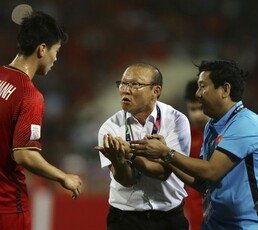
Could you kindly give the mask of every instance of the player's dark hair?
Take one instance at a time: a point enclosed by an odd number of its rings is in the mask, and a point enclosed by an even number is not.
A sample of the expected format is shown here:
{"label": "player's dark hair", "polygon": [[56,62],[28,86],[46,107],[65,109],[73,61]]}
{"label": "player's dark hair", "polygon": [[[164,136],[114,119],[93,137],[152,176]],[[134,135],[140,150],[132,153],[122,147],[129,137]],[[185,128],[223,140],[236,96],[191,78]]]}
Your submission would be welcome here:
{"label": "player's dark hair", "polygon": [[210,78],[214,84],[215,88],[217,88],[224,85],[225,83],[229,83],[231,85],[231,89],[230,96],[233,102],[234,101],[238,101],[242,100],[244,90],[247,76],[249,74],[238,67],[237,63],[230,61],[218,60],[216,61],[202,61],[200,65],[195,65],[198,67],[199,71],[198,76],[201,72],[206,71],[210,71]]}
{"label": "player's dark hair", "polygon": [[185,100],[189,102],[197,102],[197,100],[196,95],[195,95],[198,89],[197,79],[192,79],[194,80],[190,80],[187,84],[185,90]]}
{"label": "player's dark hair", "polygon": [[28,56],[32,54],[35,50],[38,45],[45,43],[48,49],[49,49],[55,44],[59,42],[63,43],[67,41],[68,37],[66,33],[58,26],[54,18],[51,17],[51,16],[40,11],[34,11],[27,17],[23,18],[19,32],[17,37],[18,45],[18,53],[22,55]]}

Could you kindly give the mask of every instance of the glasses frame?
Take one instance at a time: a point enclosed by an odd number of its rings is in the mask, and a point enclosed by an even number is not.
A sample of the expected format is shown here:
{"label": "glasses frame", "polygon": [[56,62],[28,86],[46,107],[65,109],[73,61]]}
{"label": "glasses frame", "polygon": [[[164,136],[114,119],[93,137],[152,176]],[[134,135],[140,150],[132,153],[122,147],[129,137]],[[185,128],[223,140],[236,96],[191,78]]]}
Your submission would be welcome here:
{"label": "glasses frame", "polygon": [[138,90],[138,89],[148,86],[153,86],[157,84],[153,83],[147,83],[131,82],[123,82],[119,80],[115,82],[118,89],[127,87],[134,90]]}

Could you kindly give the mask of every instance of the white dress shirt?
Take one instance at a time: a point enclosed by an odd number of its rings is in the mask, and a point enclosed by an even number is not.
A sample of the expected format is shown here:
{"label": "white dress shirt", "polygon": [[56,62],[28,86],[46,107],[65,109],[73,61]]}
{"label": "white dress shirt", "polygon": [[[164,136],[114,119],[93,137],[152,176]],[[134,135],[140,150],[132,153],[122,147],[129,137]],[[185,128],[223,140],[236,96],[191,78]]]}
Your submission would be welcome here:
{"label": "white dress shirt", "polygon": [[[124,187],[115,180],[112,173],[110,172],[111,181],[110,185],[109,204],[121,210],[132,210],[136,211],[151,210],[158,210],[167,211],[174,208],[179,205],[187,194],[184,188],[184,183],[180,180],[172,173],[165,182],[157,179],[151,178],[142,174],[138,179],[136,184],[131,187]],[[162,135],[165,139],[167,146],[174,149],[187,156],[189,156],[191,136],[190,135],[190,127],[189,122],[186,116],[169,105],[158,101],[156,105],[159,107],[161,114],[161,120],[160,127],[158,134]],[[130,123],[134,140],[142,139],[147,134],[152,134],[153,126],[157,116],[157,108],[155,106],[153,111],[147,119],[145,125],[143,126],[129,113],[122,110],[118,112],[108,119],[100,128],[98,137],[99,145],[103,147],[103,136],[109,132],[112,136],[121,136],[125,141],[125,119],[130,119]],[[105,167],[111,164],[111,162],[104,155],[100,153],[101,167]]]}

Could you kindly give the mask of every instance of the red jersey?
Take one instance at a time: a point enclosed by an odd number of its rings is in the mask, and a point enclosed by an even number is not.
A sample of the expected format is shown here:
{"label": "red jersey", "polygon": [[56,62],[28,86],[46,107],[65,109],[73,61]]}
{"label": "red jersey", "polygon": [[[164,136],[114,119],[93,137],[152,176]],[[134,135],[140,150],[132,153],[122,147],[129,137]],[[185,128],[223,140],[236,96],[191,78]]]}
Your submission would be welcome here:
{"label": "red jersey", "polygon": [[[184,211],[185,215],[188,220],[189,224],[189,230],[200,230],[203,219],[203,215],[202,202],[203,195],[196,190],[186,185],[185,184],[185,188],[188,194],[188,195],[185,199]],[[203,128],[196,126],[191,125],[191,146],[190,157],[199,158],[199,156],[203,140]]]}
{"label": "red jersey", "polygon": [[19,166],[14,160],[13,155],[13,150],[24,149],[30,149],[41,150],[41,144],[40,140],[41,132],[40,132],[42,121],[44,105],[44,100],[42,95],[33,84],[28,75],[14,68],[7,66],[2,66],[0,69],[0,140],[1,138],[0,147],[0,213],[14,213],[26,211],[28,210],[28,196],[25,181],[25,177],[23,171],[23,167]]}

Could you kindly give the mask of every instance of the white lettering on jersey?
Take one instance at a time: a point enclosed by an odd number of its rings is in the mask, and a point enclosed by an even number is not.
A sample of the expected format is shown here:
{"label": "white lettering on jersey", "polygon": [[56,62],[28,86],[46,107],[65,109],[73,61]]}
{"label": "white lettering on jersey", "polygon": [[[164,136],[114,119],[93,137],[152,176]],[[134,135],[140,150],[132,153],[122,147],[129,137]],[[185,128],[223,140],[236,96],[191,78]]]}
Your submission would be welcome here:
{"label": "white lettering on jersey", "polygon": [[6,100],[8,100],[8,99],[11,95],[16,89],[17,88],[12,85],[13,84],[8,83],[5,81],[0,80],[0,97]]}

